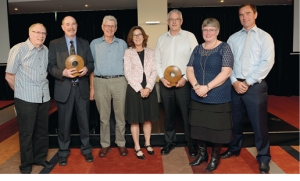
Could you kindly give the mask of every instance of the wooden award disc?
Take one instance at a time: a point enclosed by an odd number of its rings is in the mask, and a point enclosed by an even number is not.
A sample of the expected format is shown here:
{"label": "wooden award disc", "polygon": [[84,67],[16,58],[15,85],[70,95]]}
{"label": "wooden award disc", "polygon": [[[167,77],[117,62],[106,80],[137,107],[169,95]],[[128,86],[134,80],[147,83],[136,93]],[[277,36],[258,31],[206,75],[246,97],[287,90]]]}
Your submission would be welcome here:
{"label": "wooden award disc", "polygon": [[80,75],[79,71],[84,67],[84,61],[82,57],[78,55],[71,55],[66,59],[65,64],[65,65],[67,69],[76,68],[77,72],[71,75],[75,76],[79,76]]}
{"label": "wooden award disc", "polygon": [[170,86],[176,86],[178,82],[182,77],[182,73],[179,67],[175,66],[171,65],[173,66],[169,66],[165,69],[164,74],[164,78],[170,82]]}

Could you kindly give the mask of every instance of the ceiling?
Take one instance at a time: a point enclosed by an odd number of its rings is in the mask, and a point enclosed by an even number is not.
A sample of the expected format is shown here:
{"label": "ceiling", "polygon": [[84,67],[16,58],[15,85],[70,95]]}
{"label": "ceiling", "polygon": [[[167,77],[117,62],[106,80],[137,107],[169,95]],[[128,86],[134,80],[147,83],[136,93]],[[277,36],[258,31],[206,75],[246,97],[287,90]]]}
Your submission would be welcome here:
{"label": "ceiling", "polygon": [[[133,9],[137,9],[137,0],[8,0],[8,8],[9,14],[23,14],[38,13],[57,12],[80,11],[95,11],[100,10]],[[249,0],[223,0],[225,2],[221,2],[222,0],[167,0],[169,8],[182,8],[189,7],[222,6],[237,6],[243,3],[249,2]],[[293,2],[293,0],[251,0],[251,4],[252,3],[258,6],[261,5],[291,5]],[[16,7],[19,10],[15,10]],[[88,5],[87,7],[84,5]]]}

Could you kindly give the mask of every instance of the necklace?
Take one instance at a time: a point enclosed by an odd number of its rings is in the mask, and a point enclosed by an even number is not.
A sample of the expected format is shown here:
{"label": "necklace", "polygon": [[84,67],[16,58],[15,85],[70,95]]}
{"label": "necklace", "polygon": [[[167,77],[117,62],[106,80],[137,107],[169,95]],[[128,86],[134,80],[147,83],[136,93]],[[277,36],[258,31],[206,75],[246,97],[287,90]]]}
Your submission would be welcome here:
{"label": "necklace", "polygon": [[[204,48],[207,48],[205,47],[207,46],[203,47],[203,52],[206,57],[204,61],[203,66],[202,65],[202,56],[200,53],[201,58],[200,59],[200,66],[203,73],[202,74],[202,85],[204,85],[205,74],[206,62],[211,53],[213,48],[214,48],[218,41],[216,41],[216,42],[212,47],[212,48],[208,50]],[[204,44],[205,46],[205,43]]]}

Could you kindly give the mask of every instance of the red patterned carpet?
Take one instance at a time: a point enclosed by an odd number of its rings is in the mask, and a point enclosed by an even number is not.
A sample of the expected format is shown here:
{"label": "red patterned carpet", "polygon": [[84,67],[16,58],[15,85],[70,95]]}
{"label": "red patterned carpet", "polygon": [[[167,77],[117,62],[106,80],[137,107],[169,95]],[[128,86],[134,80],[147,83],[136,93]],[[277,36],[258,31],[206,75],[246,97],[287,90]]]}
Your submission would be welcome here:
{"label": "red patterned carpet", "polygon": [[[118,152],[117,148],[113,148],[107,157],[103,158],[98,157],[99,148],[93,148],[93,154],[96,160],[91,163],[87,163],[81,153],[79,148],[72,148],[70,156],[68,158],[68,166],[58,166],[57,148],[50,148],[48,154],[48,160],[55,164],[54,169],[44,169],[40,166],[34,166],[32,174],[45,173],[49,173],[60,177],[61,174],[73,174],[72,179],[82,178],[78,174],[102,174],[112,176],[117,176],[121,174],[150,174],[151,176],[164,174],[168,180],[172,177],[172,180],[177,179],[183,180],[186,178],[176,174],[193,174],[193,178],[200,179],[204,177],[198,176],[195,177],[195,174],[212,174],[214,175],[231,174],[237,175],[244,174],[259,175],[258,164],[255,158],[256,154],[256,147],[247,147],[242,149],[239,157],[234,157],[227,159],[222,159],[217,169],[211,173],[207,173],[205,169],[208,163],[204,162],[199,166],[193,167],[189,166],[189,162],[195,159],[188,156],[188,151],[186,147],[176,147],[169,155],[163,156],[160,153],[160,147],[154,147],[155,152],[154,156],[147,155],[145,148],[141,148],[146,156],[146,160],[138,160],[134,154],[134,150],[129,147],[129,155],[125,157],[121,157]],[[20,155],[19,150],[18,127],[14,118],[0,125],[0,174],[19,174]],[[291,145],[289,146],[271,146],[271,152],[272,160],[270,163],[270,174],[287,174],[298,177],[300,172],[299,167],[299,145]],[[269,112],[299,129],[299,97],[294,96],[290,97],[285,97],[269,96]],[[52,102],[51,107],[50,114],[56,111],[55,102]],[[148,179],[149,175],[137,177],[137,179]],[[103,176],[96,176],[95,179],[101,179]],[[211,146],[208,149],[209,156],[211,153]],[[227,150],[223,146],[222,151]],[[247,180],[248,176],[242,177]],[[279,175],[275,178],[281,177]]]}

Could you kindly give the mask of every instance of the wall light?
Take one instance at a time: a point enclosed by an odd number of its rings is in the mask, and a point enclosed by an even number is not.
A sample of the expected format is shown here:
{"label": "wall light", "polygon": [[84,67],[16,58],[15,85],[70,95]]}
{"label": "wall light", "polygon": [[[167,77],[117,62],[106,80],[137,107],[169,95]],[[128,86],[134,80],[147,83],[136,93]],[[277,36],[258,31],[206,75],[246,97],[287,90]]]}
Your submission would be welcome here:
{"label": "wall light", "polygon": [[159,21],[146,21],[146,24],[151,25],[159,24],[161,22]]}

